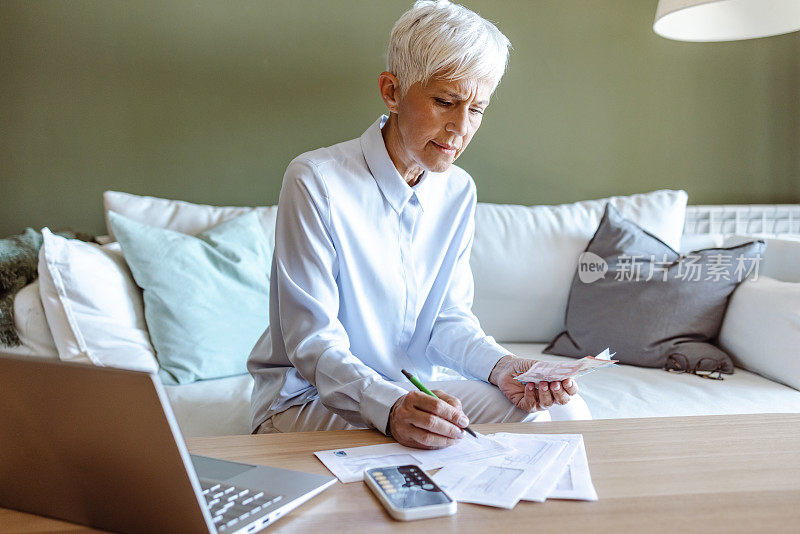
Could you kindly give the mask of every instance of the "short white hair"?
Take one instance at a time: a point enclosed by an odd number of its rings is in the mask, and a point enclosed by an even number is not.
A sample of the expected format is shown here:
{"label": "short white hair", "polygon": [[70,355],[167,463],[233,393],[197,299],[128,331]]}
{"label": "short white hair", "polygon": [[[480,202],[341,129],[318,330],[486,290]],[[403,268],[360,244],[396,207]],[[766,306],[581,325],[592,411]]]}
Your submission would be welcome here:
{"label": "short white hair", "polygon": [[392,29],[387,56],[387,70],[398,78],[401,96],[416,82],[426,84],[436,75],[451,80],[475,79],[491,81],[493,92],[507,68],[510,40],[491,22],[463,6],[444,0],[421,0],[399,18]]}

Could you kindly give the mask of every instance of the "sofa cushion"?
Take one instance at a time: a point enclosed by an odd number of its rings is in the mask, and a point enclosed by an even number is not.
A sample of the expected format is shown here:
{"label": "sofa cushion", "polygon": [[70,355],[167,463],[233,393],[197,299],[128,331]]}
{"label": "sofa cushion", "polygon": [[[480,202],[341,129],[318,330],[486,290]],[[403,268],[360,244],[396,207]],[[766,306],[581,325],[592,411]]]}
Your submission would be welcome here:
{"label": "sofa cushion", "polygon": [[651,193],[553,206],[524,206],[479,203],[477,208],[475,238],[470,261],[475,287],[473,310],[487,334],[494,336],[498,341],[547,342],[564,329],[568,294],[579,256],[596,230],[606,204],[611,203],[626,217],[660,238],[675,249],[679,247],[684,221],[687,196],[684,191],[657,191]]}
{"label": "sofa cushion", "polygon": [[681,256],[664,243],[621,215],[610,203],[597,230],[580,261],[572,283],[567,307],[566,330],[556,337],[544,352],[578,358],[598,353],[610,346],[619,362],[648,367],[666,367],[687,371],[714,371],[733,372],[733,365],[728,355],[710,342],[718,335],[729,296],[756,266],[765,246],[763,240],[728,249],[708,249]]}
{"label": "sofa cushion", "polygon": [[260,221],[266,237],[267,249],[271,251],[274,247],[274,240],[277,206],[249,207],[232,207],[203,205],[177,200],[171,200],[147,196],[142,196],[113,191],[106,191],[103,196],[107,227],[111,240],[115,239],[113,230],[108,223],[108,212],[112,211],[134,220],[148,225],[192,235],[202,232],[223,222],[250,213],[256,213]]}
{"label": "sofa cushion", "polygon": [[[625,365],[617,365],[578,378],[579,392],[586,402],[595,419],[760,413],[800,413],[800,391],[773,381],[743,369],[737,369],[733,375],[724,375],[724,380],[708,380],[689,374],[671,374],[662,370]],[[544,344],[504,344],[510,352],[519,356],[551,361],[564,361],[566,357],[543,354]]]}
{"label": "sofa cushion", "polygon": [[249,421],[250,399],[254,381],[250,374],[195,382],[190,384],[164,386],[172,409],[184,437],[250,434]]}
{"label": "sofa cushion", "polygon": [[[692,375],[666,373],[661,370],[630,366],[613,366],[578,378],[579,393],[587,403],[594,419],[603,419],[756,413],[800,413],[800,392],[743,369],[739,369],[732,375],[725,375],[724,380],[708,380]],[[235,377],[203,381],[181,386],[164,386],[183,434],[187,437],[244,434],[250,433],[249,422],[250,395],[254,383],[249,374]],[[573,361],[569,358],[543,354],[544,344],[508,343],[503,346],[518,356],[550,361]],[[453,376],[441,376],[436,379],[453,379]]]}
{"label": "sofa cushion", "polygon": [[[716,248],[725,246],[725,234],[684,234],[681,238],[681,245],[678,251],[682,254],[686,254],[692,251],[710,248]],[[741,243],[753,240],[751,239],[742,240]]]}
{"label": "sofa cushion", "polygon": [[263,231],[257,214],[252,212],[224,222],[195,236],[143,224],[110,211],[109,222],[122,247],[124,255],[138,285],[143,288],[146,321],[160,366],[159,376],[164,383],[184,383],[245,373],[247,356],[268,324],[269,282],[271,251],[267,250]]}
{"label": "sofa cushion", "polygon": [[[768,236],[756,235],[755,237],[764,240],[767,246],[758,267],[758,274],[781,281],[796,283],[800,283],[800,236],[776,238]],[[737,245],[754,239],[753,235],[730,235],[725,238],[724,246],[728,247]]]}
{"label": "sofa cushion", "polygon": [[730,353],[736,365],[800,390],[800,320],[800,283],[783,282],[764,276],[760,276],[757,280],[740,285],[732,295],[723,323],[719,338],[720,345]]}
{"label": "sofa cushion", "polygon": [[134,282],[118,244],[99,245],[53,235],[47,228],[42,229],[43,241],[39,259],[39,277],[41,302],[60,357],[63,361],[72,361],[155,372],[158,367],[145,324],[141,292]]}

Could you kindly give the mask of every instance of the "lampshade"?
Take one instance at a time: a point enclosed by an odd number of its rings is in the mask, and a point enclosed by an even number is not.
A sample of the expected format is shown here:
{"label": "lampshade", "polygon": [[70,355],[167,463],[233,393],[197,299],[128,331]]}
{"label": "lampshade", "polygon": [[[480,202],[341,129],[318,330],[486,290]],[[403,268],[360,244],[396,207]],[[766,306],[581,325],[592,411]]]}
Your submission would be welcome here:
{"label": "lampshade", "polygon": [[656,33],[666,38],[684,41],[728,41],[763,37],[782,34],[800,30],[800,0],[660,0],[657,8],[656,17],[653,28]]}

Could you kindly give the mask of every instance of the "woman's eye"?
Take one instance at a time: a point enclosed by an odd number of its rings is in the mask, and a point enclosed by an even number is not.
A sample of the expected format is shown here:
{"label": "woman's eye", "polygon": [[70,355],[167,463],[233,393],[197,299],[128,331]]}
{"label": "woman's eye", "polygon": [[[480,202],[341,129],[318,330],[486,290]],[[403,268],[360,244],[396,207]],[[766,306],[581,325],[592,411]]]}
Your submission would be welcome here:
{"label": "woman's eye", "polygon": [[449,106],[451,103],[452,102],[439,98],[437,98],[435,99],[438,104],[445,106]]}
{"label": "woman's eye", "polygon": [[479,109],[471,109],[470,111],[475,114],[483,114],[483,111]]}

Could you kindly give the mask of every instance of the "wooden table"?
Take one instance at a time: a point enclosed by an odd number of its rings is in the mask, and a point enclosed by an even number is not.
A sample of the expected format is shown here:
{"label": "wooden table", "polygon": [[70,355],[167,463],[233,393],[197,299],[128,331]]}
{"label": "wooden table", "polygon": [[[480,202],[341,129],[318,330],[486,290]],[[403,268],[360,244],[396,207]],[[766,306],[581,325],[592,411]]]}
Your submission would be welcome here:
{"label": "wooden table", "polygon": [[[269,532],[331,532],[343,534],[393,532],[515,532],[575,533],[596,532],[743,532],[752,533],[800,532],[800,414],[771,414],[476,425],[475,429],[485,433],[499,431],[529,433],[583,433],[591,472],[600,499],[596,502],[548,501],[544,503],[521,502],[511,511],[460,503],[456,516],[406,523],[393,521],[362,483],[337,484],[269,527]],[[220,458],[327,474],[327,469],[311,454],[318,450],[380,443],[389,441],[375,431],[348,431],[198,438],[188,440],[191,452]],[[4,531],[31,532],[92,531],[84,527],[0,508],[0,529]]]}

